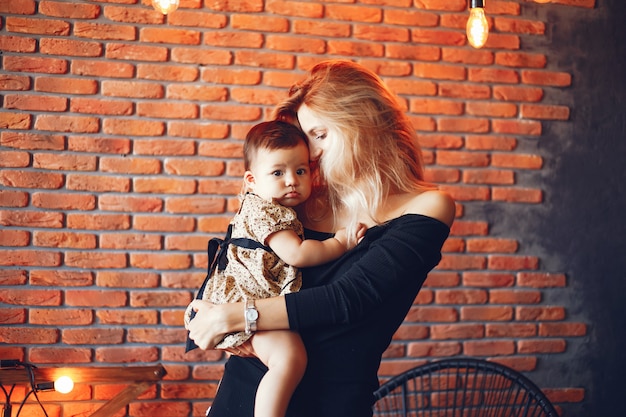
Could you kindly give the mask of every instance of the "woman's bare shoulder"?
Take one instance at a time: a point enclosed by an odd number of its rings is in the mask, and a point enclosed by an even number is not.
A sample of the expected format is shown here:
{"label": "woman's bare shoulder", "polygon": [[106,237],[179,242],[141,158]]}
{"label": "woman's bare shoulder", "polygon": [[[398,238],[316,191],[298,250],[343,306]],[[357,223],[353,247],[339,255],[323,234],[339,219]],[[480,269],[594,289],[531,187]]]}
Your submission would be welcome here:
{"label": "woman's bare shoulder", "polygon": [[414,195],[414,197],[407,201],[404,212],[408,214],[418,214],[423,215],[437,219],[449,226],[451,226],[454,220],[456,209],[454,200],[450,195],[440,190],[428,190]]}

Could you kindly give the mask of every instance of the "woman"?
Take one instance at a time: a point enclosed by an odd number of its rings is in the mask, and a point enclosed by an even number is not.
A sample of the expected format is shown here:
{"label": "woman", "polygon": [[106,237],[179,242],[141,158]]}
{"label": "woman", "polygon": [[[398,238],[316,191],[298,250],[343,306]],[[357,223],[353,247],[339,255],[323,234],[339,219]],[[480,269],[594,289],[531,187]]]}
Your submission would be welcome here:
{"label": "woman", "polygon": [[[312,160],[318,168],[319,184],[315,197],[309,199],[299,214],[307,230],[307,238],[325,239],[339,228],[345,227],[350,237],[359,223],[364,223],[369,229],[356,247],[338,260],[324,265],[303,270],[303,286],[301,292],[257,301],[257,330],[265,331],[289,329],[300,333],[308,353],[307,370],[291,401],[288,417],[368,417],[372,415],[373,391],[378,387],[377,372],[381,357],[412,304],[428,273],[441,260],[440,252],[454,218],[455,204],[449,196],[423,181],[423,165],[415,131],[393,95],[376,75],[362,66],[346,60],[330,60],[316,65],[305,80],[291,89],[288,99],[277,108],[276,117],[297,124],[308,137]],[[252,415],[255,390],[266,369],[256,358],[249,343],[238,347],[226,365],[225,372],[209,415],[219,417],[248,417]],[[216,306],[196,300],[197,317],[189,324],[190,336],[201,348],[212,348],[227,333],[243,330],[246,324],[241,303]]]}

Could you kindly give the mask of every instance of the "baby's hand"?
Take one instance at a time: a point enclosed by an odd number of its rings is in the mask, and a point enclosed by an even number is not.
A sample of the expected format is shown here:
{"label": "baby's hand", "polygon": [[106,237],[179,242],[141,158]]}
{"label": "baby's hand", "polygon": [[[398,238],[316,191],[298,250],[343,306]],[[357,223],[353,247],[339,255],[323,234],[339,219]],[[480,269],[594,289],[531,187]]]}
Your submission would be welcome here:
{"label": "baby's hand", "polygon": [[335,234],[335,239],[339,241],[347,249],[345,250],[350,250],[354,248],[361,240],[364,236],[368,228],[363,224],[359,223],[355,231],[355,235],[353,239],[348,239],[347,234],[345,228],[338,229]]}
{"label": "baby's hand", "polygon": [[367,231],[367,227],[365,224],[361,223],[360,222],[357,226],[356,233],[356,240],[358,244],[361,240],[362,240],[365,235],[365,234]]}

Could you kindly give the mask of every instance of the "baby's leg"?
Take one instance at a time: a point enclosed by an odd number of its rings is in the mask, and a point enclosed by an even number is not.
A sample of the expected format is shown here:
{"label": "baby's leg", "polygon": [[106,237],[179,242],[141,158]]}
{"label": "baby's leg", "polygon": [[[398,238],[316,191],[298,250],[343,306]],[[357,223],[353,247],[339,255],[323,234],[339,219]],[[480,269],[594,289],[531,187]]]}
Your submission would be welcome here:
{"label": "baby's leg", "polygon": [[307,361],[306,351],[299,334],[289,331],[268,331],[266,332],[258,332],[252,337],[251,342],[257,357],[268,367],[268,371],[261,380],[256,395],[254,417],[284,417],[292,394],[303,376]]}

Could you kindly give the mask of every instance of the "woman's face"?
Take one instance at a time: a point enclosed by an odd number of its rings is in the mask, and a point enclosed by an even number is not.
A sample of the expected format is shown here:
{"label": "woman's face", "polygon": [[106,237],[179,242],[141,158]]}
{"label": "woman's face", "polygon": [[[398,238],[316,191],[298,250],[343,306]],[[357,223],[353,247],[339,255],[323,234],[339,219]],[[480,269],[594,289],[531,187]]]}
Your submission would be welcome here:
{"label": "woman's face", "polygon": [[329,144],[328,138],[329,128],[324,123],[320,117],[304,104],[302,104],[297,113],[299,122],[302,129],[309,141],[310,157],[312,161],[318,161],[323,154],[324,150],[328,148]]}

